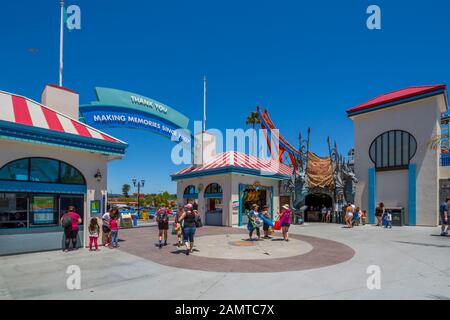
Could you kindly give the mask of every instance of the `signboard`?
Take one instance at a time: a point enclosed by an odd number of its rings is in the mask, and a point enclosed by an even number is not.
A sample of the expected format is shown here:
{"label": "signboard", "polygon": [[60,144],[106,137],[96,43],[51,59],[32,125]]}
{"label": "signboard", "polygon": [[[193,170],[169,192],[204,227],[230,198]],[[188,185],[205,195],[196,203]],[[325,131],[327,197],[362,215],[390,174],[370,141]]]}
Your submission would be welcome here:
{"label": "signboard", "polygon": [[33,222],[35,224],[51,224],[55,222],[54,215],[54,196],[34,196],[32,200]]}
{"label": "signboard", "polygon": [[[80,111],[81,119],[89,125],[100,129],[106,127],[123,127],[149,130],[167,137],[171,139],[176,129],[187,129],[189,120],[186,116],[166,105],[153,99],[129,92],[115,89],[96,87],[95,90],[97,100],[88,105],[80,106]],[[177,141],[182,140],[189,143],[192,140],[190,134],[177,134]]]}
{"label": "signboard", "polygon": [[91,201],[90,210],[91,216],[98,215],[102,214],[101,213],[101,204],[100,200],[93,200]]}

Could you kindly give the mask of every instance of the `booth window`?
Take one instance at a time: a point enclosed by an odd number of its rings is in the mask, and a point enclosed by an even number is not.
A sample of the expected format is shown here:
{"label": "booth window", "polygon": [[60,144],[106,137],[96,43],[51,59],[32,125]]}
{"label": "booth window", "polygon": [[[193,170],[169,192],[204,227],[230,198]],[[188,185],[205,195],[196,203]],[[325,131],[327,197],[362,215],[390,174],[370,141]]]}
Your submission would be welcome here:
{"label": "booth window", "polygon": [[0,171],[0,180],[5,180],[28,181],[29,171],[29,160],[27,159],[20,159],[22,160],[18,160],[11,162],[3,167]]}
{"label": "booth window", "polygon": [[192,198],[198,196],[198,190],[194,185],[190,185],[186,187],[184,191],[185,199],[186,197],[187,196],[192,196]]}
{"label": "booth window", "polygon": [[223,193],[222,188],[219,184],[216,183],[212,183],[207,186],[205,190],[205,194],[221,194]]}
{"label": "booth window", "polygon": [[400,130],[391,130],[381,134],[374,139],[369,149],[369,155],[371,160],[374,164],[376,169],[380,171],[385,170],[407,169],[411,159],[412,159],[416,152],[417,148],[417,143],[415,138],[408,132]]}
{"label": "booth window", "polygon": [[57,160],[46,158],[27,158],[13,161],[7,164],[0,169],[0,180],[28,181],[31,182],[59,183],[66,184],[77,184],[84,185],[86,184],[85,179],[78,169],[64,162]]}

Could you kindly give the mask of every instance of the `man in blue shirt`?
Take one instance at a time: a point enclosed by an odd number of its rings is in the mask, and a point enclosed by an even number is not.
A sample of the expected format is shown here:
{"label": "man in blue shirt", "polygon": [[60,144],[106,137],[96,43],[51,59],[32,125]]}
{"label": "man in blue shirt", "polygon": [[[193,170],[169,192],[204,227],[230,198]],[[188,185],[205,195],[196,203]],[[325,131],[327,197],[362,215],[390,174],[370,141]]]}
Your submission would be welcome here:
{"label": "man in blue shirt", "polygon": [[446,197],[446,202],[441,205],[440,208],[441,229],[441,236],[447,236],[448,234],[449,214],[450,201],[450,197]]}

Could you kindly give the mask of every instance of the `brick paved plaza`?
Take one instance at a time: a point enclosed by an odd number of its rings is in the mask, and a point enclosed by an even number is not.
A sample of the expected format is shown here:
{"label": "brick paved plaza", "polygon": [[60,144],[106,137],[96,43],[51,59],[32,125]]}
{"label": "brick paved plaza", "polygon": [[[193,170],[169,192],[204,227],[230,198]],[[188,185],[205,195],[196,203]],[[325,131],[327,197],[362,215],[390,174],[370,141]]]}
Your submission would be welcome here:
{"label": "brick paved plaza", "polygon": [[[245,229],[232,228],[206,227],[199,229],[194,254],[186,256],[183,250],[176,247],[176,236],[169,235],[169,245],[160,249],[156,246],[157,240],[156,228],[152,226],[120,231],[120,249],[102,249],[98,252],[83,250],[66,253],[54,251],[2,257],[0,271],[0,299],[104,299],[109,296],[118,299],[246,299],[250,298],[269,299],[384,299],[388,298],[407,299],[419,298],[430,299],[450,299],[450,283],[450,238],[438,236],[439,228],[413,227],[400,227],[389,230],[368,225],[346,230],[341,225],[316,223],[300,226],[292,225],[291,242],[280,241],[279,233],[271,240],[249,242]],[[72,264],[81,268],[81,290],[68,290],[66,286],[67,268]],[[369,290],[366,285],[368,276],[367,269],[371,264],[381,267],[381,290]]]}

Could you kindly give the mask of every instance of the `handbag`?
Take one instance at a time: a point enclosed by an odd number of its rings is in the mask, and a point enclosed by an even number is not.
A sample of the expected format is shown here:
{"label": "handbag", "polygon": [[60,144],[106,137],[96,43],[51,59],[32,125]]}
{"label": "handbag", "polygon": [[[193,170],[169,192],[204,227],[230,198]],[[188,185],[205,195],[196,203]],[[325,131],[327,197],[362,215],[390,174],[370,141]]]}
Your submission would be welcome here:
{"label": "handbag", "polygon": [[171,234],[174,235],[177,233],[176,230],[175,223],[172,224],[172,229]]}
{"label": "handbag", "polygon": [[273,229],[275,230],[279,230],[281,229],[281,225],[279,220],[275,221]]}
{"label": "handbag", "polygon": [[195,219],[195,224],[196,228],[200,228],[203,227],[203,226],[200,216],[196,216]]}

